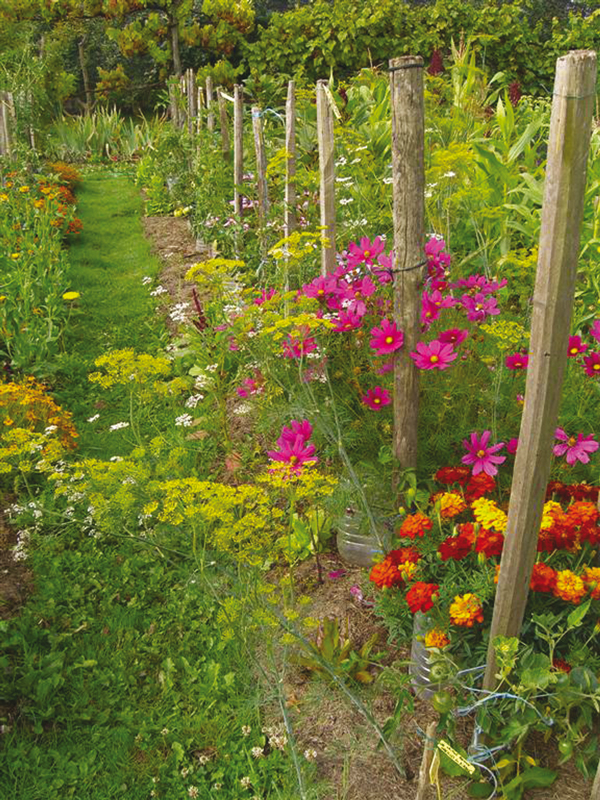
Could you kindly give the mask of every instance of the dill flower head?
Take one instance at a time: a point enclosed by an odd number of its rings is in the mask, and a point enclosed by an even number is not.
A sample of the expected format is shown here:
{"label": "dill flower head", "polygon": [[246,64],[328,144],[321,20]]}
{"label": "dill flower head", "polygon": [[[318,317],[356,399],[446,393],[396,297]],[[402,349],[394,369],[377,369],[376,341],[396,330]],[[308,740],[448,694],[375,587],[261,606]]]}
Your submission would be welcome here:
{"label": "dill flower head", "polygon": [[472,627],[475,622],[484,622],[482,605],[478,597],[474,594],[470,593],[456,596],[449,609],[451,622],[456,625],[466,627]]}
{"label": "dill flower head", "polygon": [[586,585],[583,580],[570,570],[563,570],[556,573],[556,582],[554,590],[554,595],[564,600],[578,605],[587,593]]}
{"label": "dill flower head", "polygon": [[484,528],[488,530],[494,530],[498,532],[504,532],[507,522],[507,515],[492,501],[484,497],[480,497],[471,504],[474,516],[477,522]]}
{"label": "dill flower head", "polygon": [[451,642],[444,632],[444,631],[439,628],[433,628],[426,633],[424,639],[424,643],[427,648],[437,648],[441,649],[447,646]]}

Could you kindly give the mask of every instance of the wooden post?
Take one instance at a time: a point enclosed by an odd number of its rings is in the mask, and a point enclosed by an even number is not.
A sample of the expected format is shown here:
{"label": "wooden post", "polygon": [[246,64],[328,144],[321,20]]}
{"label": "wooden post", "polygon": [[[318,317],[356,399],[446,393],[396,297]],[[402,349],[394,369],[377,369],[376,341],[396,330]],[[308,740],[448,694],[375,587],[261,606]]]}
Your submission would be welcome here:
{"label": "wooden post", "polygon": [[188,131],[191,136],[194,132],[194,121],[196,114],[196,91],[194,70],[190,67],[186,72],[187,111],[187,115]]}
{"label": "wooden post", "polygon": [[529,364],[526,384],[524,408],[514,469],[504,546],[491,628],[484,687],[491,690],[496,685],[493,640],[496,636],[520,636],[521,629],[537,547],[537,543],[551,462],[554,433],[557,421],[567,354],[578,259],[591,125],[595,97],[596,55],[594,51],[574,51],[557,60],[551,118],[537,271],[533,302]]}
{"label": "wooden post", "polygon": [[243,175],[243,98],[242,87],[236,84],[234,87],[234,173],[233,177],[234,181],[234,212],[240,222],[242,217]]}
{"label": "wooden post", "polygon": [[591,793],[590,800],[600,800],[600,763],[599,763],[593,784]]}
{"label": "wooden post", "polygon": [[210,76],[206,78],[206,99],[207,121],[207,129],[211,134],[214,130],[214,122],[213,99],[213,86],[212,79]]}
{"label": "wooden post", "polygon": [[169,93],[170,115],[172,123],[176,128],[179,128],[179,114],[178,91],[177,87],[178,83],[176,84],[174,80],[169,83]]}
{"label": "wooden post", "polygon": [[322,236],[328,241],[328,246],[323,246],[321,252],[321,269],[323,275],[336,269],[335,206],[335,177],[334,154],[334,132],[333,115],[328,94],[328,82],[320,79],[317,83],[317,128],[319,155],[320,189],[320,218],[322,230]]}
{"label": "wooden post", "polygon": [[222,152],[225,160],[229,161],[231,150],[226,103],[225,99],[222,95],[221,91],[217,90],[221,135]]}
{"label": "wooden post", "polygon": [[196,95],[196,129],[197,135],[201,133],[203,121],[202,117],[203,103],[203,95],[201,86],[197,86]]}
{"label": "wooden post", "polygon": [[285,194],[284,199],[285,214],[284,225],[284,236],[288,238],[297,227],[296,212],[296,187],[295,183],[296,165],[295,113],[295,83],[292,79],[288,84],[286,107],[286,119],[285,146],[287,155],[286,160]]}
{"label": "wooden post", "polygon": [[254,106],[252,109],[252,120],[254,143],[256,159],[257,184],[258,204],[258,221],[261,234],[264,235],[264,228],[267,218],[269,209],[269,205],[266,172],[267,168],[266,154],[264,145],[263,126],[259,107]]}
{"label": "wooden post", "polygon": [[0,155],[11,157],[12,152],[11,143],[9,116],[7,92],[0,92]]}
{"label": "wooden post", "polygon": [[392,128],[393,217],[394,231],[394,321],[404,334],[404,345],[394,358],[394,452],[402,470],[417,468],[417,456],[419,407],[419,371],[410,357],[420,336],[421,295],[424,269],[417,266],[424,261],[424,200],[425,180],[424,157],[424,104],[423,61],[421,57],[406,56],[389,60],[390,71]]}

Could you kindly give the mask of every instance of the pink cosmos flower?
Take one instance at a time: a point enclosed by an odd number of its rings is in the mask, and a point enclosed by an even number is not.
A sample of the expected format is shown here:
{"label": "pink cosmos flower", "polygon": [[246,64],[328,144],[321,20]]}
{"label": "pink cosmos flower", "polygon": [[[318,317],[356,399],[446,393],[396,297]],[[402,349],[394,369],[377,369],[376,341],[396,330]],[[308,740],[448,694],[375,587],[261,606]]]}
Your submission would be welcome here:
{"label": "pink cosmos flower", "polygon": [[505,364],[508,369],[515,371],[521,370],[525,370],[528,366],[529,356],[525,354],[521,353],[515,353],[517,354],[508,355],[505,360]]}
{"label": "pink cosmos flower", "polygon": [[253,300],[253,304],[257,305],[261,305],[273,298],[276,294],[276,289],[262,289],[258,297]]}
{"label": "pink cosmos flower", "polygon": [[457,345],[463,342],[467,338],[469,334],[468,330],[455,328],[448,329],[440,333],[438,337],[438,341],[448,344]]}
{"label": "pink cosmos flower", "polygon": [[483,472],[490,476],[496,475],[498,470],[495,465],[503,463],[506,459],[506,456],[498,456],[494,454],[504,447],[504,443],[502,442],[489,446],[489,441],[491,434],[490,430],[486,430],[480,435],[475,432],[471,433],[470,438],[463,440],[463,444],[468,454],[462,457],[462,463],[472,466],[472,474],[476,475]]}
{"label": "pink cosmos flower", "polygon": [[416,346],[417,352],[412,352],[410,355],[418,369],[438,369],[443,370],[450,366],[450,363],[456,359],[459,355],[454,350],[452,344],[443,343],[437,340],[433,340],[429,345],[423,342],[418,342]]}
{"label": "pink cosmos flower", "polygon": [[294,442],[297,436],[301,436],[304,440],[308,440],[311,437],[313,430],[311,423],[307,420],[303,420],[300,422],[292,420],[289,427],[283,425],[280,437],[277,441],[282,441]]}
{"label": "pink cosmos flower", "polygon": [[334,293],[337,287],[337,280],[330,275],[326,276],[320,276],[314,279],[311,283],[303,285],[302,290],[304,296],[319,299],[323,299],[328,295]]}
{"label": "pink cosmos flower", "polygon": [[366,395],[361,398],[363,403],[373,410],[379,410],[384,406],[391,404],[391,397],[388,391],[377,385],[374,389],[368,389]]}
{"label": "pink cosmos flower", "polygon": [[297,339],[289,335],[286,340],[282,342],[283,354],[285,358],[298,359],[317,349],[317,344],[314,339],[311,337],[304,339]]}
{"label": "pink cosmos flower", "polygon": [[595,440],[593,435],[585,436],[580,432],[577,437],[570,436],[561,428],[555,429],[555,438],[561,442],[553,447],[553,454],[559,457],[565,455],[567,464],[573,465],[577,460],[584,464],[589,463],[590,459],[588,454],[595,452],[600,446],[600,444]]}
{"label": "pink cosmos flower", "polygon": [[393,252],[388,255],[382,253],[378,258],[378,263],[371,267],[371,271],[381,285],[391,282],[393,277]]}
{"label": "pink cosmos flower", "polygon": [[242,382],[242,386],[237,388],[236,391],[239,397],[246,398],[250,395],[258,392],[259,388],[257,381],[251,378],[245,378]]}
{"label": "pink cosmos flower", "polygon": [[450,284],[450,288],[464,288],[473,293],[480,293],[484,295],[492,294],[507,285],[507,278],[500,281],[489,281],[485,275],[473,275],[466,278],[462,278]]}
{"label": "pink cosmos flower", "polygon": [[518,448],[518,438],[512,438],[506,442],[506,451],[511,455],[515,455]]}
{"label": "pink cosmos flower", "polygon": [[378,236],[372,241],[367,237],[362,237],[359,244],[353,242],[349,244],[348,265],[354,267],[362,263],[371,265],[376,261],[378,257],[385,249],[385,242]]}
{"label": "pink cosmos flower", "polygon": [[378,355],[387,355],[392,353],[402,347],[404,339],[403,332],[397,328],[396,323],[387,319],[382,319],[380,327],[371,328],[371,336],[373,337],[370,341],[370,347],[375,350]]}
{"label": "pink cosmos flower", "polygon": [[596,341],[600,342],[600,319],[595,319],[590,329],[589,333]]}
{"label": "pink cosmos flower", "polygon": [[277,462],[288,465],[291,472],[299,473],[305,464],[314,464],[318,462],[318,458],[314,455],[316,447],[308,441],[312,433],[312,426],[308,420],[298,421],[292,419],[290,427],[283,426],[281,434],[277,441],[278,451],[266,451],[271,460]]}
{"label": "pink cosmos flower", "polygon": [[569,339],[567,354],[571,358],[575,357],[579,354],[584,352],[588,349],[588,345],[583,343],[580,336],[570,336]]}
{"label": "pink cosmos flower", "polygon": [[589,356],[584,356],[584,367],[587,375],[594,377],[595,376],[600,376],[600,353],[598,352],[592,351]]}
{"label": "pink cosmos flower", "polygon": [[500,314],[500,310],[497,305],[497,300],[492,297],[488,297],[483,293],[478,293],[472,296],[466,294],[462,296],[460,302],[467,313],[467,320],[474,322],[479,322],[484,320],[488,316],[492,316]]}
{"label": "pink cosmos flower", "polygon": [[386,362],[382,363],[379,367],[377,367],[375,371],[377,375],[383,375],[388,373],[392,371],[394,367],[393,362],[389,361],[391,362]]}
{"label": "pink cosmos flower", "polygon": [[362,323],[362,317],[356,314],[342,310],[339,313],[338,318],[331,321],[335,323],[336,327],[332,329],[335,332],[345,332],[360,328]]}

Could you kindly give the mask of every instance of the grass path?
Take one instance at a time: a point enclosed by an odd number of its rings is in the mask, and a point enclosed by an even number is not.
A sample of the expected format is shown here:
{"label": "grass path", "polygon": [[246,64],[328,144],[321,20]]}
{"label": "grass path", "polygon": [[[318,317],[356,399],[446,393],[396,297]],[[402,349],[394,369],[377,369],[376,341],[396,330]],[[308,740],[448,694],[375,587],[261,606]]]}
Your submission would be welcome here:
{"label": "grass path", "polygon": [[[82,235],[73,238],[69,253],[71,265],[71,290],[80,292],[81,297],[74,309],[68,326],[64,353],[57,378],[56,395],[63,406],[71,410],[80,424],[80,452],[96,454],[99,449],[98,438],[92,428],[82,423],[96,412],[94,406],[101,398],[86,376],[94,369],[93,360],[109,350],[130,347],[140,351],[154,351],[166,335],[165,327],[154,311],[155,303],[142,279],[146,276],[155,277],[161,265],[151,251],[151,244],[144,236],[141,221],[143,202],[138,190],[127,177],[108,173],[93,173],[86,176],[78,193],[78,215],[83,223]],[[119,409],[107,409],[107,421],[119,421]]]}

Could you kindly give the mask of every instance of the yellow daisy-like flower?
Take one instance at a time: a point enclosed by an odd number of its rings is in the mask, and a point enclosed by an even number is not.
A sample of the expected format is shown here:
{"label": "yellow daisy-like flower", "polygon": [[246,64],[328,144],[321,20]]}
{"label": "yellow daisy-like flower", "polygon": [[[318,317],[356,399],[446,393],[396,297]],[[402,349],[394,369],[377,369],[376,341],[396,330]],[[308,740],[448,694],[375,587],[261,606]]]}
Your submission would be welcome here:
{"label": "yellow daisy-like flower", "polygon": [[16,260],[20,257],[20,253],[15,253],[11,254],[11,259]]}
{"label": "yellow daisy-like flower", "polygon": [[498,532],[504,532],[507,522],[507,515],[492,501],[486,498],[482,497],[474,501],[471,505],[475,519],[482,527],[488,530],[494,530]]}
{"label": "yellow daisy-like flower", "polygon": [[22,193],[28,193],[30,190],[28,186],[23,186],[19,188],[19,192]]}
{"label": "yellow daisy-like flower", "polygon": [[8,202],[9,198],[7,194],[3,193],[1,194],[0,195],[0,202]]}
{"label": "yellow daisy-like flower", "polygon": [[439,628],[434,628],[425,633],[424,642],[425,646],[429,648],[437,648],[441,649],[447,646],[451,642],[444,632],[444,631]]}
{"label": "yellow daisy-like flower", "polygon": [[588,589],[591,590],[591,595],[593,599],[600,599],[600,567],[586,567],[581,576]]}
{"label": "yellow daisy-like flower", "polygon": [[75,291],[68,291],[62,295],[63,299],[68,301],[77,299],[80,297],[80,293]]}
{"label": "yellow daisy-like flower", "polygon": [[448,519],[458,515],[466,509],[466,502],[460,493],[448,492],[437,494],[434,499],[439,505],[442,518]]}
{"label": "yellow daisy-like flower", "polygon": [[449,609],[450,617],[452,623],[459,626],[472,627],[475,622],[484,622],[482,605],[478,597],[472,593],[465,593],[467,594],[455,596],[454,600]]}
{"label": "yellow daisy-like flower", "polygon": [[582,579],[569,570],[563,570],[556,573],[556,583],[554,591],[555,595],[566,601],[575,604],[579,604],[588,591]]}

